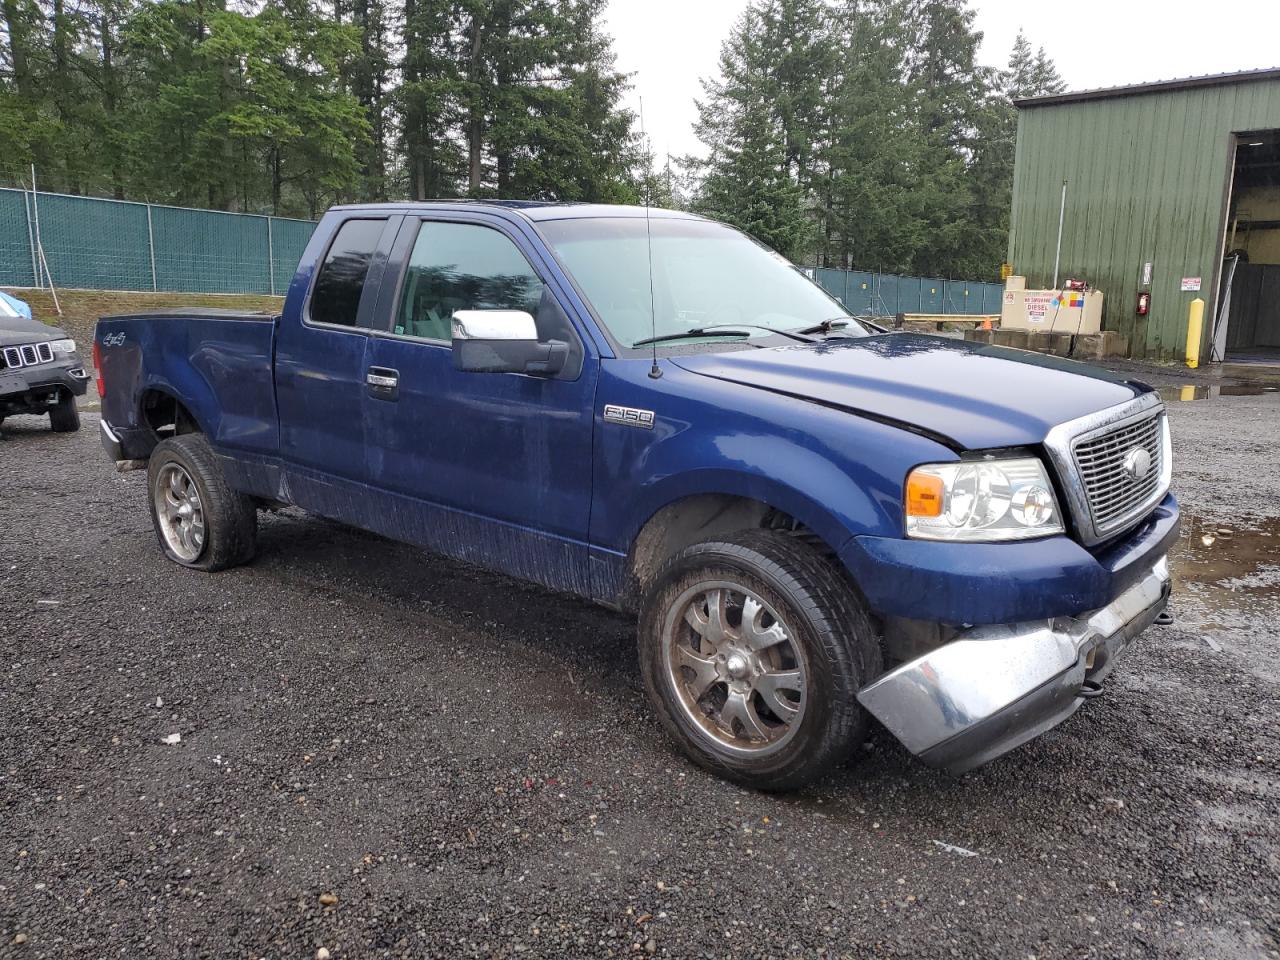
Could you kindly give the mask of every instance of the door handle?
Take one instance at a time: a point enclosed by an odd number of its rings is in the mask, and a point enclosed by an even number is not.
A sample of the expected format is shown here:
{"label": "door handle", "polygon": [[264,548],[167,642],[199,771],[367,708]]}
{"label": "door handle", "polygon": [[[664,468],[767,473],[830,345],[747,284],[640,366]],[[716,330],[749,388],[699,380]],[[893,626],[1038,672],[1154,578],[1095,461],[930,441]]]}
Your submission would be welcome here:
{"label": "door handle", "polygon": [[376,367],[370,367],[366,372],[366,384],[369,395],[378,399],[393,401],[398,400],[398,390],[399,376],[398,371],[390,368]]}

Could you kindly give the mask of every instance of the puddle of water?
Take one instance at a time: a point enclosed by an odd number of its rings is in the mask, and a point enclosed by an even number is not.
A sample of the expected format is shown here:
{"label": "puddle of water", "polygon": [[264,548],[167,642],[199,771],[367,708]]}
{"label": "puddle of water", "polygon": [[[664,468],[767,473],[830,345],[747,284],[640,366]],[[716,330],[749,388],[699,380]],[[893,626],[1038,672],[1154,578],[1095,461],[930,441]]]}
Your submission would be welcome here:
{"label": "puddle of water", "polygon": [[1238,527],[1183,514],[1181,541],[1170,556],[1174,578],[1179,584],[1200,585],[1234,593],[1246,592],[1252,595],[1280,596],[1280,517],[1271,517]]}
{"label": "puddle of water", "polygon": [[1177,402],[1218,398],[1222,396],[1255,396],[1271,393],[1280,392],[1280,385],[1247,384],[1207,384],[1158,387],[1159,396],[1167,402]]}

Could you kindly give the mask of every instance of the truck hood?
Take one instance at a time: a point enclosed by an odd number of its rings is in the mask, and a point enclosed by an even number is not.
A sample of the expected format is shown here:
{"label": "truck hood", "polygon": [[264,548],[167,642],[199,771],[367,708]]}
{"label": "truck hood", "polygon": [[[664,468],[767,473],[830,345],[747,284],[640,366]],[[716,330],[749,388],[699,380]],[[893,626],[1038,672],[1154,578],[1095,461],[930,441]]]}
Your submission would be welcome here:
{"label": "truck hood", "polygon": [[6,317],[0,317],[0,347],[65,338],[65,334],[61,329],[49,326],[37,320],[20,317]]}
{"label": "truck hood", "polygon": [[722,353],[674,356],[671,361],[689,372],[836,407],[935,436],[957,449],[978,449],[1039,444],[1053,426],[1127,401],[1152,388],[1082,363],[1034,353],[940,337],[909,334],[888,334],[863,338],[832,338],[818,343]]}

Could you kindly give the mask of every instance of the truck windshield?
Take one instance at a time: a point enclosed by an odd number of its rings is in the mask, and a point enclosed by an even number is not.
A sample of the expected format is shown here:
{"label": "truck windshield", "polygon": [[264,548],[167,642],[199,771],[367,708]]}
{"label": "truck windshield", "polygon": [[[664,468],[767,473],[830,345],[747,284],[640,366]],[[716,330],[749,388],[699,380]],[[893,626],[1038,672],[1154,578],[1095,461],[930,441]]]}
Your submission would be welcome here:
{"label": "truck windshield", "polygon": [[645,219],[640,217],[552,220],[538,225],[615,340],[629,347],[655,336],[666,341],[683,332],[719,328],[739,331],[744,337],[708,336],[718,342],[773,336],[770,330],[797,331],[822,325],[824,321],[849,321],[837,328],[840,335],[863,335],[867,331],[847,314],[843,307],[786,260],[733,229],[706,220],[651,218],[654,316],[651,325],[649,261]]}

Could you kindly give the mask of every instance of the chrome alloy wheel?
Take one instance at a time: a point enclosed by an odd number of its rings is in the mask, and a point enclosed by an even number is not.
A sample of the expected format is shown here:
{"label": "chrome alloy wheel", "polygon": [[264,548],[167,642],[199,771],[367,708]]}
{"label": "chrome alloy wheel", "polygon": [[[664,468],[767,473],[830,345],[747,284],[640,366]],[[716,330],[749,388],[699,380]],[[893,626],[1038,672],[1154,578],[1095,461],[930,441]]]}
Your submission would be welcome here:
{"label": "chrome alloy wheel", "polygon": [[178,463],[171,462],[164,465],[157,475],[153,492],[156,513],[163,536],[169,548],[177,557],[186,562],[193,562],[200,556],[205,542],[204,512],[197,487],[187,471]]}
{"label": "chrome alloy wheel", "polygon": [[688,719],[715,742],[718,749],[742,756],[763,756],[779,750],[798,730],[806,705],[806,667],[802,648],[774,609],[748,588],[726,581],[698,583],[681,594],[668,611],[663,630],[663,663],[670,683]]}

